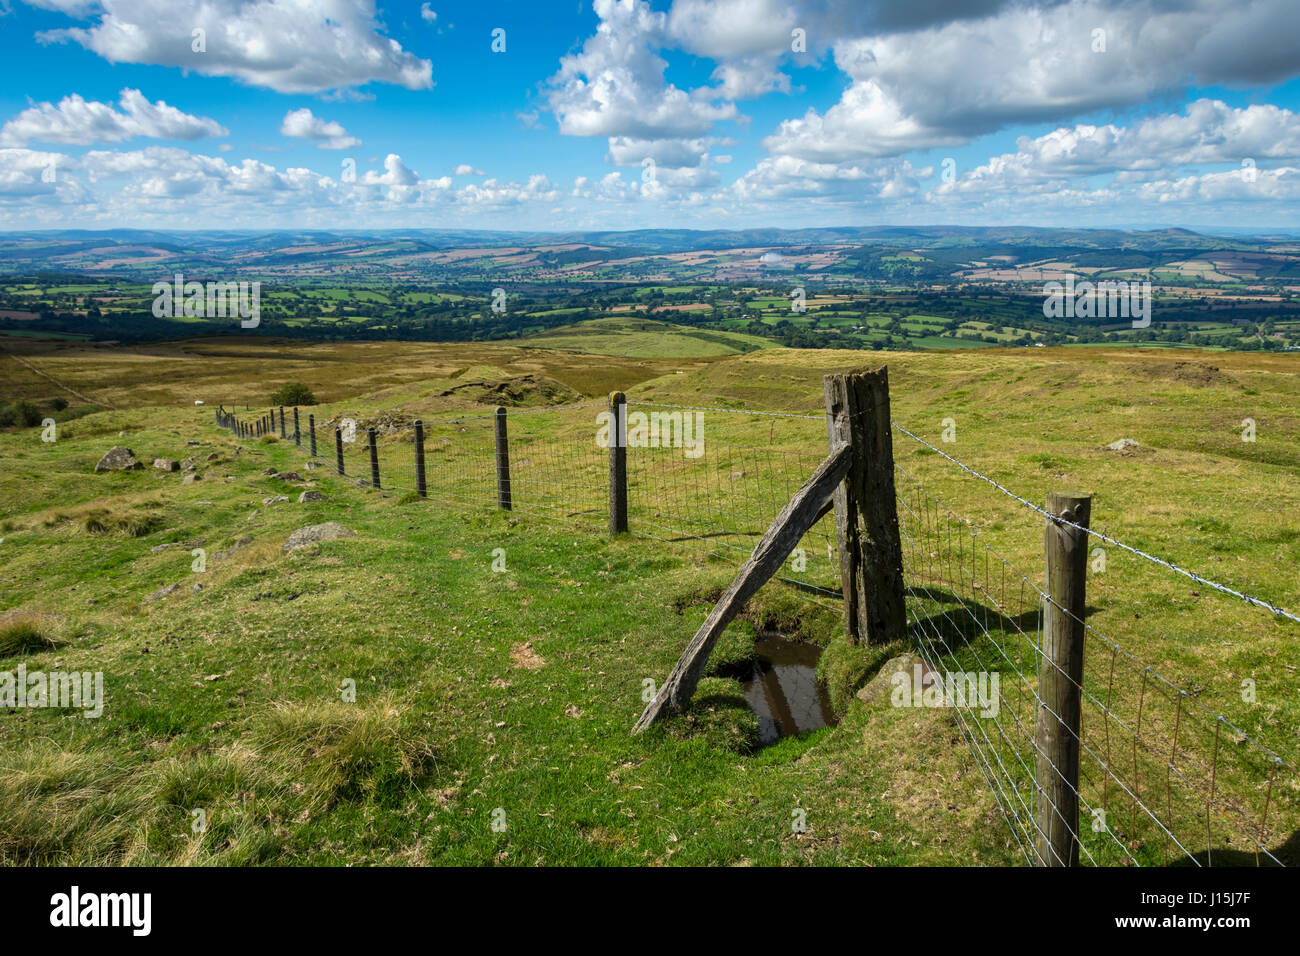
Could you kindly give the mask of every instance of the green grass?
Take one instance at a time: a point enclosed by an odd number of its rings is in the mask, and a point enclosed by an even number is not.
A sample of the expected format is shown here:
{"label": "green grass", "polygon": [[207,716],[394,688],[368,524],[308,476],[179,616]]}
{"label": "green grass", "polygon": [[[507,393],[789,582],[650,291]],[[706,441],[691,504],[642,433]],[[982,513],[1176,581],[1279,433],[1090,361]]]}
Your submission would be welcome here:
{"label": "green grass", "polygon": [[773,341],[757,336],[730,332],[698,329],[669,323],[619,317],[592,320],[543,332],[520,341],[524,347],[579,351],[588,354],[600,354],[627,357],[690,358],[719,357],[773,347]]}
{"label": "green grass", "polygon": [[[627,732],[642,708],[643,681],[661,681],[764,524],[825,451],[820,376],[864,362],[862,354],[767,350],[628,385],[631,400],[807,413],[813,421],[709,413],[705,458],[630,456],[634,531],[681,525],[698,507],[683,489],[710,487],[724,538],[670,545],[635,536],[609,541],[602,527],[604,452],[593,444],[594,410],[510,417],[516,511],[494,510],[488,424],[430,425],[431,497],[412,496],[411,445],[399,434],[381,436],[385,496],[305,465],[293,442],[239,443],[211,425],[211,409],[152,407],[94,414],[68,424],[53,445],[29,429],[2,435],[0,613],[44,621],[58,648],[21,639],[27,665],[104,671],[107,705],[99,721],[51,710],[0,713],[0,863],[784,864],[1016,863],[1020,855],[948,713],[862,706],[850,694],[894,648],[848,648],[837,615],[774,581],[724,639],[691,711],[636,738]],[[1033,500],[1067,486],[1094,493],[1094,524],[1123,540],[1290,607],[1300,539],[1286,516],[1300,512],[1296,369],[1282,356],[1215,355],[1216,368],[1149,351],[1038,350],[889,354],[895,420],[937,444],[944,417],[958,422],[954,454]],[[1291,684],[1300,659],[1294,630],[1110,548],[1106,572],[1089,577],[1090,624],[1291,761],[1300,709]],[[762,749],[725,663],[747,660],[758,623],[826,645],[821,667],[845,720],[838,726]],[[1043,526],[1019,506],[896,433],[895,460],[1017,568],[1040,574]],[[454,368],[313,408],[316,418],[447,417],[446,387],[495,373],[476,346]],[[92,474],[93,464],[110,444],[128,444],[141,459],[193,457],[206,468],[199,483],[156,472]],[[296,527],[334,519],[357,536],[286,554],[279,547]],[[1258,799],[1265,779],[1225,759],[1219,798]],[[1289,777],[1273,786],[1270,831],[1295,830],[1296,796]],[[330,498],[299,506],[295,486],[261,474],[267,468],[298,470]],[[1124,457],[1100,450],[1119,436],[1139,439],[1140,451]],[[810,581],[834,581],[832,567],[813,550]],[[1188,724],[1179,759],[1209,750]],[[1116,700],[1133,701],[1139,674],[1121,674]],[[537,489],[560,486],[565,510],[548,510]],[[1257,442],[1240,441],[1240,419],[1257,419]],[[365,474],[359,448],[347,449],[349,474]],[[792,832],[791,814],[806,810],[809,832]],[[1160,732],[1160,712],[1150,701],[1144,726]],[[1241,697],[1244,677],[1257,681],[1257,703]],[[1107,661],[1092,644],[1090,682]],[[207,551],[207,571],[193,572],[194,549]],[[193,810],[205,811],[207,832],[192,831]],[[1148,844],[1142,859],[1160,863],[1159,844]],[[498,547],[508,570],[491,570]]]}
{"label": "green grass", "polygon": [[47,627],[39,618],[20,616],[0,623],[0,658],[7,658],[52,650],[59,646],[58,642],[47,633]]}
{"label": "green grass", "polygon": [[[76,636],[57,651],[28,645],[30,669],[59,662],[105,673],[106,713],[99,721],[57,711],[0,712],[0,798],[12,809],[0,825],[0,859],[7,863],[572,863],[613,864],[966,862],[973,847],[991,860],[1008,860],[1006,840],[969,775],[960,786],[982,824],[967,840],[945,846],[869,796],[889,788],[893,775],[862,749],[860,724],[756,752],[754,720],[730,678],[710,677],[693,711],[641,737],[631,737],[645,679],[661,679],[731,573],[729,564],[636,538],[615,541],[539,518],[375,494],[332,476],[318,479],[329,502],[261,504],[285,485],[259,473],[269,466],[303,469],[293,443],[236,444],[198,412],[153,410],[81,419],[81,433],[36,450],[20,435],[3,438],[18,466],[2,480],[14,527],[0,544],[0,574],[15,582],[4,605],[57,613]],[[222,458],[197,484],[180,485],[180,475],[88,473],[107,431],[142,454],[179,455],[195,434]],[[143,534],[91,534],[77,517],[107,507],[123,515],[156,501],[162,525]],[[296,526],[324,520],[342,521],[358,536],[287,555],[279,547]],[[945,720],[933,719],[915,754],[964,764]],[[34,469],[45,477],[46,498],[21,502],[18,492]],[[739,629],[726,653],[744,655],[753,630]],[[192,546],[207,549],[207,571],[192,572]],[[808,833],[790,829],[795,809],[808,813]],[[505,548],[507,572],[490,570],[495,548]],[[182,587],[152,604],[143,599],[172,582]],[[246,535],[254,540],[222,560],[214,557]],[[520,667],[525,644],[545,663]],[[206,833],[191,830],[196,809],[207,816]],[[497,810],[505,812],[506,830],[491,827]],[[777,594],[770,613],[790,615]],[[354,680],[355,703],[341,693]]]}

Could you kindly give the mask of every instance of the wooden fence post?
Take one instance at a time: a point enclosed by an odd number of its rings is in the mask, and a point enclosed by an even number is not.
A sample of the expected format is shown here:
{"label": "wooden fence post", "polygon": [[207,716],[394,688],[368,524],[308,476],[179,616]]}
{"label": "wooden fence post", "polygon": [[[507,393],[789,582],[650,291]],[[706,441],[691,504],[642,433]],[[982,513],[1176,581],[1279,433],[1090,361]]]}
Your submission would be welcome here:
{"label": "wooden fence post", "polygon": [[293,410],[294,430],[294,437],[296,446],[300,448],[301,446],[300,422],[299,417],[299,410],[296,405]]}
{"label": "wooden fence post", "polygon": [[336,464],[337,474],[341,476],[345,475],[345,466],[344,459],[342,430],[336,426],[335,432],[336,444]]}
{"label": "wooden fence post", "polygon": [[368,429],[369,448],[371,469],[371,482],[373,487],[377,490],[381,489],[376,440],[376,430],[372,427]]}
{"label": "wooden fence post", "polygon": [[722,595],[634,726],[634,733],[642,731],[666,714],[682,712],[691,700],[715,644],[724,629],[754,593],[778,571],[790,553],[825,511],[836,487],[844,480],[851,463],[850,449],[844,444],[835,447],[778,515],[726,591]]}
{"label": "wooden fence post", "polygon": [[907,628],[901,540],[896,505],[887,366],[825,376],[824,381],[830,447],[846,443],[852,448],[852,463],[845,481],[836,490],[833,497],[847,635],[851,644],[876,645],[904,637]]}
{"label": "wooden fence post", "polygon": [[[284,406],[280,405],[279,408],[279,424],[280,436],[282,439],[286,438],[286,427]],[[274,428],[274,410],[273,413],[273,417],[272,428]]]}
{"label": "wooden fence post", "polygon": [[503,510],[512,510],[512,497],[508,447],[507,422],[507,409],[499,405],[495,411],[495,440],[498,506]]}
{"label": "wooden fence post", "polygon": [[626,444],[627,428],[626,395],[619,390],[610,394],[609,473],[609,531],[611,537],[628,530]]}
{"label": "wooden fence post", "polygon": [[[1048,495],[1047,511],[1056,518],[1046,521],[1045,540],[1047,590],[1038,677],[1038,700],[1036,718],[1036,773],[1035,814],[1037,863],[1044,866],[1077,866],[1079,853],[1078,834],[1078,795],[1087,557],[1091,496],[1055,492]],[[1080,527],[1069,527],[1056,519],[1067,520]]]}
{"label": "wooden fence post", "polygon": [[314,416],[314,413],[309,413],[309,430],[310,452],[312,458],[317,457],[317,451]]}
{"label": "wooden fence post", "polygon": [[417,493],[422,498],[427,497],[425,462],[423,425],[421,420],[415,420],[414,427],[415,461]]}

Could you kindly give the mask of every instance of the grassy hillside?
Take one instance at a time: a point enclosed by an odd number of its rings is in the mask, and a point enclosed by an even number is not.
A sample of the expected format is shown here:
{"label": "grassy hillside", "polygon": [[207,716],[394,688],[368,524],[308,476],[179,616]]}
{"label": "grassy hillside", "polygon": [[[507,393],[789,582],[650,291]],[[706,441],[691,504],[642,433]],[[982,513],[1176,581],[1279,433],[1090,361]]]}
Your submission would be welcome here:
{"label": "grassy hillside", "polygon": [[773,341],[756,336],[730,332],[704,330],[675,324],[640,319],[609,318],[592,320],[539,333],[522,340],[525,346],[622,357],[693,358],[731,355],[772,347]]}
{"label": "grassy hillside", "polygon": [[[696,462],[672,455],[632,466],[633,537],[611,542],[604,537],[594,410],[510,417],[517,506],[509,516],[491,508],[488,432],[478,420],[429,428],[431,499],[411,497],[410,443],[383,424],[496,405],[501,380],[540,375],[582,397],[620,386],[636,401],[820,415],[822,373],[859,364],[861,354],[765,351],[688,368],[490,347],[414,347],[411,367],[385,367],[396,355],[380,346],[335,347],[328,367],[297,354],[286,377],[317,381],[333,404],[313,410],[321,423],[346,416],[381,425],[385,494],[306,466],[290,441],[238,442],[213,426],[211,410],[184,406],[191,385],[158,379],[157,370],[204,365],[177,354],[45,366],[134,406],[64,423],[57,443],[41,443],[38,429],[0,433],[0,560],[1,668],[103,670],[109,703],[99,721],[51,710],[0,711],[1,861],[20,862],[755,863],[1011,863],[1021,859],[950,716],[941,710],[871,709],[848,695],[896,647],[850,653],[835,610],[775,581],[723,641],[692,711],[641,737],[629,737],[646,679],[661,680],[766,520],[826,448],[823,422],[705,412],[706,455]],[[895,420],[1036,502],[1053,488],[1093,492],[1094,527],[1294,610],[1300,503],[1296,364],[1282,357],[1230,355],[1192,364],[1161,352],[1045,351],[889,355]],[[1091,624],[1288,759],[1297,757],[1296,629],[1111,549],[1105,572],[1090,576]],[[830,646],[821,664],[845,717],[839,726],[762,748],[728,665],[751,657],[756,623]],[[1019,569],[1039,573],[1043,526],[1020,506],[896,433],[896,461]],[[196,483],[156,471],[93,474],[99,454],[120,442],[144,459],[194,457],[204,476]],[[250,396],[280,381],[280,366],[254,351],[230,351],[223,372]],[[285,554],[280,547],[298,526],[338,520],[356,536]],[[1297,789],[1291,777],[1274,787],[1270,830],[1297,819]],[[664,543],[696,521],[717,524],[721,538]],[[1102,448],[1121,436],[1141,443],[1124,456]],[[1242,678],[1258,681],[1257,703],[1241,700]],[[1257,441],[1241,442],[1241,419],[1256,420]],[[329,499],[300,505],[296,494],[311,486]],[[299,471],[301,482],[262,474],[269,467]],[[207,571],[192,572],[193,548],[207,551]],[[191,832],[193,810],[206,811],[207,833]],[[348,449],[349,474],[363,474],[360,451]],[[956,423],[956,443],[940,442],[945,418]],[[343,700],[344,681],[356,681],[356,702]],[[814,559],[812,580],[834,578]],[[805,810],[807,833],[790,825]],[[501,547],[507,570],[491,569]]]}

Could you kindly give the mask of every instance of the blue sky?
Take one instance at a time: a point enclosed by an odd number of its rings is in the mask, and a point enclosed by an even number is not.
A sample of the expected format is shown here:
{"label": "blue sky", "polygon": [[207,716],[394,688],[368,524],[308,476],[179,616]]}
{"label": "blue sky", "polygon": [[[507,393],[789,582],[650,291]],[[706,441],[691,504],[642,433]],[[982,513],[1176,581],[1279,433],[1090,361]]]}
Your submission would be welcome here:
{"label": "blue sky", "polygon": [[932,223],[1300,230],[1300,20],[1293,0],[929,0],[923,3],[819,0],[596,0],[394,3],[334,0],[0,0],[6,82],[0,93],[0,228],[381,228],[386,226],[483,229],[692,228]]}

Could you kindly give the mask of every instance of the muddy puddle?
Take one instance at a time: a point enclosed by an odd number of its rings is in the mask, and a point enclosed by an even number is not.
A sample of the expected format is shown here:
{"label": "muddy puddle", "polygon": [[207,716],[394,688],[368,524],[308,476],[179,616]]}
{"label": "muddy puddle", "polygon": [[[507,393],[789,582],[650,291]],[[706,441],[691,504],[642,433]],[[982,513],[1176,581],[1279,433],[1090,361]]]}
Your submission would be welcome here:
{"label": "muddy puddle", "polygon": [[758,660],[750,675],[741,679],[746,699],[759,720],[760,742],[766,745],[779,739],[837,723],[826,692],[816,677],[817,664],[823,649],[816,645],[793,641],[776,632],[760,632],[755,646]]}

